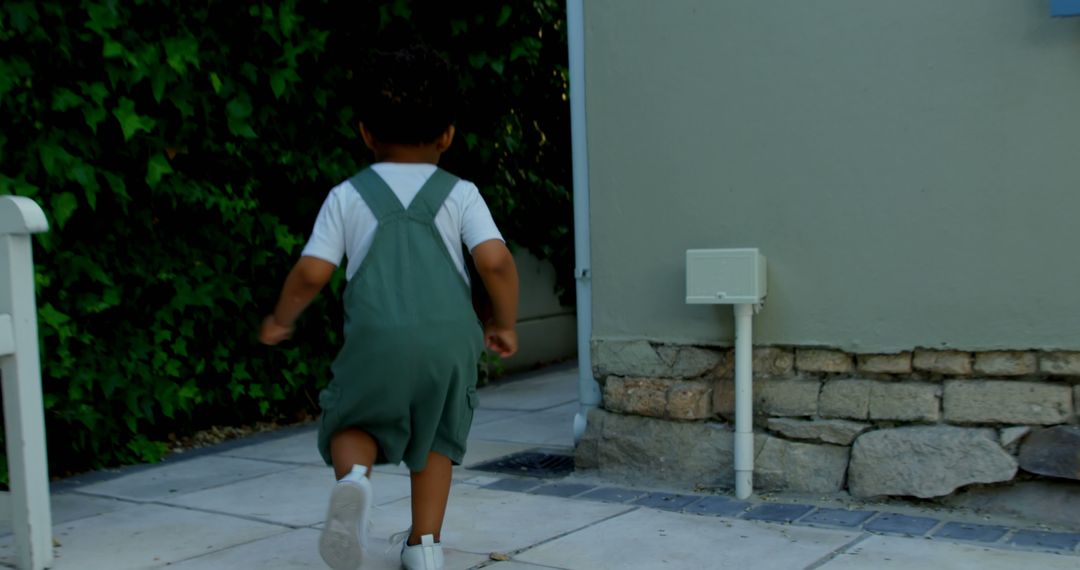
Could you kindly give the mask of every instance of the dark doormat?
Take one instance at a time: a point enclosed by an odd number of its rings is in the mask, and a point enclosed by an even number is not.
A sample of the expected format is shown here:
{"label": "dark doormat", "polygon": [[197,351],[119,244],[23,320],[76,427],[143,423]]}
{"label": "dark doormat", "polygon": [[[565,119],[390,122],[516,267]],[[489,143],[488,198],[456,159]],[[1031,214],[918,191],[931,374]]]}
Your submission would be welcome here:
{"label": "dark doormat", "polygon": [[574,471],[574,460],[573,456],[533,451],[524,451],[469,467],[467,469],[474,470],[492,472],[510,475],[516,475],[543,478],[556,478],[568,475]]}

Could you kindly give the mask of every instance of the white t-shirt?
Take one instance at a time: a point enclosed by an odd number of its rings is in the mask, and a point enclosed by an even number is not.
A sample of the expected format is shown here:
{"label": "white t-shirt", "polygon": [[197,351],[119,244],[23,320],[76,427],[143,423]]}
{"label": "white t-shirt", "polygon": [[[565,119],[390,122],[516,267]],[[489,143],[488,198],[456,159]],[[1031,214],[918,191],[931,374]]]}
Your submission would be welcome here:
{"label": "white t-shirt", "polygon": [[[346,180],[331,190],[318,215],[310,238],[302,253],[340,266],[343,256],[347,256],[346,278],[351,279],[359,268],[371,246],[377,225],[376,217],[350,182]],[[448,196],[435,218],[435,224],[459,272],[468,282],[468,275],[460,245],[464,243],[470,252],[479,244],[492,239],[504,240],[475,184],[460,179]],[[391,163],[376,163],[372,167],[391,189],[405,208],[409,206],[423,185],[436,170],[436,166],[431,164]]]}

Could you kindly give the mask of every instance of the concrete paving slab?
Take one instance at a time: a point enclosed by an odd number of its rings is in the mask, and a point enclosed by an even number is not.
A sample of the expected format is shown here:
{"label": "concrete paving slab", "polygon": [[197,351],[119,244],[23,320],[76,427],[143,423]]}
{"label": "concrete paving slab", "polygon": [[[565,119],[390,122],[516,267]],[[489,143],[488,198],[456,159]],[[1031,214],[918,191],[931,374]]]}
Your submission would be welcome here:
{"label": "concrete paving slab", "polygon": [[576,396],[574,400],[565,404],[553,408],[541,410],[545,412],[557,414],[565,414],[572,417],[581,410],[580,404]]}
{"label": "concrete paving slab", "polygon": [[471,466],[475,465],[523,451],[535,448],[535,445],[528,443],[521,443],[490,441],[471,439],[468,443],[466,454],[462,466],[456,469],[466,469]]}
{"label": "concrete paving slab", "polygon": [[[480,489],[471,486],[455,485],[452,490],[442,536],[445,546],[459,550],[484,555],[494,552],[513,552],[627,511],[630,507],[558,498]],[[371,537],[382,539],[410,526],[409,501],[402,500],[383,507],[373,515],[374,527]]]}
{"label": "concrete paving slab", "polygon": [[228,457],[209,456],[170,463],[79,488],[81,492],[140,501],[159,500],[280,471],[292,469],[289,465]]}
{"label": "concrete paving slab", "polygon": [[524,492],[538,487],[544,484],[544,480],[534,479],[527,479],[505,478],[483,486],[483,488],[488,490],[503,491]]}
{"label": "concrete paving slab", "polygon": [[[300,529],[294,531],[209,554],[168,566],[180,570],[219,570],[224,569],[247,570],[299,570],[312,569],[325,570],[326,566],[319,556],[317,548],[319,531],[311,529]],[[399,550],[386,551],[389,545],[386,541],[373,540],[369,545],[363,564],[363,570],[400,570]],[[446,570],[463,570],[474,566],[486,560],[486,556],[445,549]]]}
{"label": "concrete paving slab", "polygon": [[[332,471],[324,467],[301,466],[290,470],[168,499],[166,503],[253,518],[278,524],[293,526],[308,526],[323,522],[334,480]],[[388,503],[409,496],[410,488],[409,478],[398,475],[376,473],[372,479],[376,505]]]}
{"label": "concrete paving slab", "polygon": [[530,493],[538,495],[564,497],[572,497],[594,489],[595,485],[576,483],[551,483],[531,490]]}
{"label": "concrete paving slab", "polygon": [[985,525],[970,523],[965,523],[949,522],[935,532],[933,536],[937,538],[993,543],[999,540],[1007,533],[1009,529],[1005,527],[993,525]]}
{"label": "concrete paving slab", "polygon": [[474,411],[473,427],[495,421],[506,419],[524,413],[517,410],[490,410],[481,408]]}
{"label": "concrete paving slab", "polygon": [[[51,497],[51,506],[52,520],[54,525],[102,514],[134,506],[132,503],[121,501],[115,499],[94,497],[69,493],[54,493]],[[12,507],[9,492],[0,493],[0,536],[12,533],[11,511]]]}
{"label": "concrete paving slab", "polygon": [[842,553],[818,568],[822,570],[864,570],[870,568],[879,570],[924,568],[938,570],[1014,570],[1018,569],[1061,570],[1075,570],[1080,566],[1077,557],[1037,552],[1028,552],[994,549],[979,546],[890,536],[873,536]]}
{"label": "concrete paving slab", "polygon": [[[56,551],[57,557],[52,570],[127,570],[155,568],[192,557],[285,532],[283,527],[220,515],[158,505],[138,505],[130,508],[55,526],[54,535],[61,545]],[[0,545],[0,562],[13,563],[14,549],[9,536]]]}
{"label": "concrete paving slab", "polygon": [[577,376],[577,368],[566,367],[554,371],[539,373],[510,381],[495,384],[479,391],[481,409],[492,410],[513,410],[534,411],[547,409],[577,401],[578,397]]}
{"label": "concrete paving slab", "polygon": [[728,520],[647,509],[641,509],[608,520],[521,553],[514,559],[529,563],[583,570],[681,568],[780,570],[804,568],[853,540],[858,534],[842,531],[782,526],[738,520]]}
{"label": "concrete paving slab", "polygon": [[[462,465],[454,467],[454,479],[458,481],[474,477],[481,472],[468,471],[468,467],[511,454],[535,448],[536,444],[477,440],[478,439],[470,439]],[[376,465],[373,470],[377,473],[395,474],[408,476],[410,472],[405,463],[394,465]]]}
{"label": "concrete paving slab", "polygon": [[485,569],[506,570],[569,570],[559,567],[547,566],[543,566],[514,561],[504,561],[484,566]]}
{"label": "concrete paving slab", "polygon": [[579,498],[597,501],[619,503],[624,503],[636,500],[649,494],[647,491],[615,487],[604,487],[588,493]]}
{"label": "concrete paving slab", "polygon": [[294,435],[263,443],[240,447],[226,452],[222,455],[234,457],[312,465],[326,465],[317,449],[317,431],[312,429]]}
{"label": "concrete paving slab", "polygon": [[573,447],[573,432],[572,428],[573,414],[555,414],[547,412],[534,412],[473,427],[470,439],[521,443],[539,445],[569,447]]}

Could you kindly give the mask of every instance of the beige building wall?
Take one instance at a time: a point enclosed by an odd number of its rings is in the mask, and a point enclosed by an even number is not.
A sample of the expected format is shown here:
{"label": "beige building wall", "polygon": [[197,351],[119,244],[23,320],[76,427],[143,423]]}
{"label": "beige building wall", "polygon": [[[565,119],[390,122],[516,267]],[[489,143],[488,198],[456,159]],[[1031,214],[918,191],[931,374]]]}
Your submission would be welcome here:
{"label": "beige building wall", "polygon": [[576,319],[574,309],[561,304],[555,291],[556,273],[551,263],[538,259],[526,251],[519,251],[514,255],[520,279],[520,298],[518,328],[520,352],[501,362],[506,372],[525,370],[539,365],[571,359],[576,356]]}
{"label": "beige building wall", "polygon": [[684,251],[692,247],[759,247],[769,260],[769,297],[764,311],[755,319],[755,344],[824,345],[861,353],[925,348],[1080,348],[1080,19],[1051,20],[1046,0],[761,1],[679,0],[587,0],[585,4],[588,139],[593,271],[594,340],[640,339],[722,345],[732,343],[731,308],[684,305]]}

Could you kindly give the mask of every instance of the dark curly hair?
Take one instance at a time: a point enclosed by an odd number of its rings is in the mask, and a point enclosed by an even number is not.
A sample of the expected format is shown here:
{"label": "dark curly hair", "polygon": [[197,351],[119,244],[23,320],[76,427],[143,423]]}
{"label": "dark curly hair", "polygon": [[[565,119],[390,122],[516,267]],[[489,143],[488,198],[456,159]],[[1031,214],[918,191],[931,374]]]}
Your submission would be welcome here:
{"label": "dark curly hair", "polygon": [[358,115],[370,133],[381,143],[394,144],[425,144],[435,141],[455,120],[460,97],[450,63],[427,46],[413,46],[398,51],[373,53],[359,78],[360,97]]}

